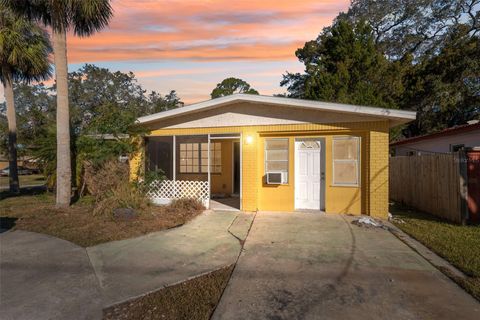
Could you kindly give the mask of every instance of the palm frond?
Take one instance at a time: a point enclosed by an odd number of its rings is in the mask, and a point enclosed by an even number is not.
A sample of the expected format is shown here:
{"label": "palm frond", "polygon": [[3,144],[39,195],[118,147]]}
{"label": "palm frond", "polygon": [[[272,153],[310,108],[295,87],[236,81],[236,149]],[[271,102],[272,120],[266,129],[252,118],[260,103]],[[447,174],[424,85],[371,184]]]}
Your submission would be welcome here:
{"label": "palm frond", "polygon": [[2,69],[0,73],[0,77],[2,81],[14,81],[18,80],[28,82],[46,80],[51,76],[52,72],[49,56],[52,50],[48,36],[45,30],[40,27],[35,23],[18,16],[0,3],[0,64]]}
{"label": "palm frond", "polygon": [[109,0],[0,0],[0,3],[30,20],[39,22],[46,26],[50,26],[53,30],[65,32],[71,29],[77,36],[88,36],[102,29],[108,25],[109,21],[113,14],[113,10]]}

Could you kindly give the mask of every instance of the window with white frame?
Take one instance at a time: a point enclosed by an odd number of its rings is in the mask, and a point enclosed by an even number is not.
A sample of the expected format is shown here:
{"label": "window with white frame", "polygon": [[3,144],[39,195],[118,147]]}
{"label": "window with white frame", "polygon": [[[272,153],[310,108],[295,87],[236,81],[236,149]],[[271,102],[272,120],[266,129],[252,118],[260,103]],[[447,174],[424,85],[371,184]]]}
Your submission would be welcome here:
{"label": "window with white frame", "polygon": [[[180,152],[179,171],[181,173],[208,173],[208,143],[196,143],[179,143]],[[211,173],[221,173],[222,169],[221,162],[221,143],[217,142],[210,144],[210,155]]]}
{"label": "window with white frame", "polygon": [[346,136],[344,137],[334,137],[332,146],[333,152],[332,151],[333,167],[333,185],[354,186],[358,186],[360,181],[359,174],[360,176],[359,168],[360,146],[360,137]]}
{"label": "window with white frame", "polygon": [[283,183],[288,183],[289,159],[289,142],[288,138],[270,138],[265,140],[265,173],[280,172],[284,173]]}

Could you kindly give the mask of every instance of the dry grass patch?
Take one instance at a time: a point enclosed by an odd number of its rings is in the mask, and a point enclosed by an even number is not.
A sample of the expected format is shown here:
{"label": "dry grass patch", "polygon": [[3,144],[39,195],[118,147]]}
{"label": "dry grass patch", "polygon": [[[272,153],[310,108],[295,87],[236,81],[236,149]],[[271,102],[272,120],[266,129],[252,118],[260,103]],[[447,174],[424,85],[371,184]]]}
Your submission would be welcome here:
{"label": "dry grass patch", "polygon": [[165,320],[209,320],[215,308],[218,303],[232,273],[233,265],[176,285],[169,287],[136,299],[105,309],[103,320],[154,320],[158,319]]}
{"label": "dry grass patch", "polygon": [[24,195],[0,200],[0,216],[4,222],[9,218],[16,218],[14,229],[23,230],[47,234],[70,241],[84,247],[106,242],[130,238],[182,225],[202,212],[203,208],[198,202],[186,200],[179,200],[170,206],[148,206],[140,212],[137,212],[137,217],[127,221],[119,221],[114,219],[112,215],[104,215],[94,214],[94,200],[90,197],[83,198],[77,203],[66,209],[56,209],[54,203],[54,195],[42,193],[37,195]]}

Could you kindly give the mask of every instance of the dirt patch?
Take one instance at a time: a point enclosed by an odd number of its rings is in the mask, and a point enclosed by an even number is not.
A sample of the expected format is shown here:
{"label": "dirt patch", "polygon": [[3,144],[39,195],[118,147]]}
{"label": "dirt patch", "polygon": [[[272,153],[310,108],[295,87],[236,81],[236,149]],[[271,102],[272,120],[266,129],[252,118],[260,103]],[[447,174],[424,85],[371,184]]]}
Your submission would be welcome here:
{"label": "dirt patch", "polygon": [[116,220],[111,216],[97,215],[93,214],[93,200],[87,197],[66,209],[56,209],[54,203],[54,196],[50,194],[42,194],[40,195],[28,195],[8,198],[1,201],[0,214],[4,221],[8,218],[16,218],[13,229],[23,230],[47,234],[70,241],[81,246],[86,247],[106,242],[125,239],[139,236],[152,232],[171,228],[184,224],[201,213],[203,209],[199,207],[182,205],[164,206],[160,207],[154,206],[149,206],[134,218],[127,221]]}
{"label": "dirt patch", "polygon": [[182,283],[162,289],[139,298],[110,307],[104,310],[104,315],[103,320],[120,320],[124,319],[133,320],[153,320],[157,319],[168,320],[194,319],[199,320],[209,320],[216,307],[227,284],[233,269],[233,265]]}

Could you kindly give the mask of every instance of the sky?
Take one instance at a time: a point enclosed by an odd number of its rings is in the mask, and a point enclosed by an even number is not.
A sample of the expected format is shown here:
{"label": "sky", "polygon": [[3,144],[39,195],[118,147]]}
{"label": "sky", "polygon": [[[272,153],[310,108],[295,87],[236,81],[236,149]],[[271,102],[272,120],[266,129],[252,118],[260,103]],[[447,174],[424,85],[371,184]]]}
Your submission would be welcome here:
{"label": "sky", "polygon": [[347,10],[350,0],[306,0],[300,1],[281,0],[112,0],[114,15],[108,27],[88,38],[68,37],[69,71],[75,70],[88,62],[115,71],[134,72],[144,88],[166,94],[171,90],[176,90],[181,99],[187,104],[208,99],[213,88],[226,77],[236,77],[244,79],[262,94],[269,95],[286,92],[279,84],[285,71],[301,72],[304,66],[295,58],[295,51],[307,41],[315,39],[324,26],[328,26],[340,11]]}

